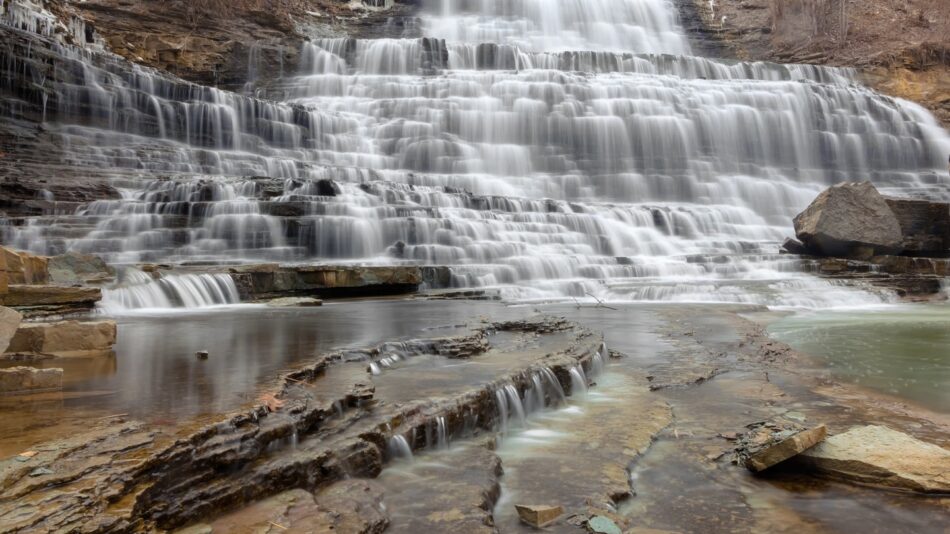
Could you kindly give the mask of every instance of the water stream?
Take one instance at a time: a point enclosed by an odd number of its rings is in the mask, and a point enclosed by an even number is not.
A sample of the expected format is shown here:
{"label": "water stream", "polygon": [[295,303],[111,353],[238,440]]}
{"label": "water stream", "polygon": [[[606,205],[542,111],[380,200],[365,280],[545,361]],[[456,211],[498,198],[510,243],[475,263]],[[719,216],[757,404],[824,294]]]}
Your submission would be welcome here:
{"label": "water stream", "polygon": [[[950,199],[942,174],[950,137],[921,106],[881,96],[860,85],[848,69],[724,61],[693,56],[673,3],[660,0],[518,1],[428,0],[419,8],[423,38],[315,39],[305,44],[299,72],[255,88],[254,97],[193,85],[98,52],[46,42],[58,65],[48,81],[45,134],[58,145],[64,165],[105,173],[122,198],[97,201],[64,214],[51,212],[18,226],[1,226],[3,243],[44,253],[72,250],[101,254],[114,263],[259,260],[451,265],[453,287],[497,287],[511,300],[598,298],[619,301],[737,302],[809,308],[881,303],[892,296],[843,286],[800,273],[795,258],[777,255],[779,240],[792,233],[790,219],[826,185],[843,180],[871,180],[886,192]],[[41,32],[28,11],[11,10],[0,18],[7,32]]]}

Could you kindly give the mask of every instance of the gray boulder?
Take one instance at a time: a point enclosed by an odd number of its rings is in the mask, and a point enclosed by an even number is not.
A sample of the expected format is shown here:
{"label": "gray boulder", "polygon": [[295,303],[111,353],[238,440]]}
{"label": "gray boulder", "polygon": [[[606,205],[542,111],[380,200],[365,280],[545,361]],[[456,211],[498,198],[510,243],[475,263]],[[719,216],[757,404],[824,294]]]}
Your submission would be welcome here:
{"label": "gray boulder", "polygon": [[902,233],[899,221],[885,200],[870,182],[839,184],[826,189],[801,213],[794,218],[794,225],[797,237],[810,252],[817,255],[863,259],[882,254],[899,254],[902,250]]}
{"label": "gray boulder", "polygon": [[67,285],[100,282],[113,279],[116,272],[104,262],[99,256],[69,252],[65,254],[49,258],[48,265],[49,280],[51,284]]}

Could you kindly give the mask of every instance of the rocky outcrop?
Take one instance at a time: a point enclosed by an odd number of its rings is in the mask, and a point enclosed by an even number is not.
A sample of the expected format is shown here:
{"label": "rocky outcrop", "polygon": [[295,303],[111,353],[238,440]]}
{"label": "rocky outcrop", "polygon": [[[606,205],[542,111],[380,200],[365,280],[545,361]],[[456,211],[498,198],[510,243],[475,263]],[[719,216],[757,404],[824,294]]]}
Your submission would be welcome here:
{"label": "rocky outcrop", "polygon": [[902,252],[902,236],[900,224],[885,200],[870,182],[839,184],[826,189],[801,213],[794,218],[796,236],[812,254],[823,256],[850,257],[865,259],[876,255]]}
{"label": "rocky outcrop", "polygon": [[63,369],[59,368],[41,369],[23,366],[4,369],[0,369],[0,395],[8,395],[32,393],[58,390],[62,388]]}
{"label": "rocky outcrop", "polygon": [[925,200],[889,197],[884,197],[887,204],[896,218],[901,229],[902,238],[901,247],[904,255],[913,256],[946,256],[950,250],[950,204]]}
{"label": "rocky outcrop", "polygon": [[801,455],[805,462],[822,472],[829,475],[868,484],[899,488],[928,493],[950,493],[950,451],[938,446],[918,440],[908,435],[883,426],[861,426],[830,437],[820,444]]}
{"label": "rocky outcrop", "polygon": [[0,305],[16,308],[26,316],[31,317],[37,317],[73,313],[91,310],[101,298],[101,289],[91,287],[74,287],[35,285],[10,285],[6,295],[0,295]]}
{"label": "rocky outcrop", "polygon": [[78,357],[88,357],[110,353],[116,341],[117,326],[114,321],[76,322],[75,320],[49,323],[28,323],[20,326],[10,343],[6,352],[29,356]]}

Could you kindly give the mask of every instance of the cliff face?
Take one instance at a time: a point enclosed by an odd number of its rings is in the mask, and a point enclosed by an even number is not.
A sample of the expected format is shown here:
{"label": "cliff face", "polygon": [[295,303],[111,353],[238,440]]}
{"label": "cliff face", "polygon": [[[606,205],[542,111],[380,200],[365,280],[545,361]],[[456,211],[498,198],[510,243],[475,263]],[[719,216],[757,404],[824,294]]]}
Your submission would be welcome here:
{"label": "cliff face", "polygon": [[695,6],[709,33],[717,36],[729,50],[729,54],[741,59],[807,63],[856,68],[868,85],[884,93],[918,102],[935,114],[945,127],[950,127],[950,17],[945,0],[879,0],[871,2],[860,0],[686,0]]}
{"label": "cliff face", "polygon": [[388,1],[376,8],[374,0],[355,1],[343,0],[140,0],[132,2],[124,0],[89,0],[82,2],[68,2],[64,0],[48,0],[47,6],[61,15],[81,17],[90,29],[102,38],[110,50],[134,62],[156,68],[196,83],[228,89],[239,89],[245,82],[274,78],[296,69],[301,42],[308,37],[343,37],[398,36],[404,34],[405,18],[411,11],[411,0]]}

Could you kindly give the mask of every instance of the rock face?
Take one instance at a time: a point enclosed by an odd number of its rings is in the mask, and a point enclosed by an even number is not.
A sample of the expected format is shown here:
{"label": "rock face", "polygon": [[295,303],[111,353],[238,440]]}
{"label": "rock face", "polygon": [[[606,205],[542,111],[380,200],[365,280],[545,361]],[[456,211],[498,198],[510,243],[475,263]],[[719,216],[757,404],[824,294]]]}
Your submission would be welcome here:
{"label": "rock face", "polygon": [[828,438],[825,442],[803,453],[800,457],[815,468],[830,475],[869,484],[900,488],[929,493],[950,493],[950,451],[935,445],[918,440],[910,436],[883,426],[861,426]]}
{"label": "rock face", "polygon": [[0,253],[3,257],[2,264],[7,274],[7,278],[8,284],[45,284],[49,282],[48,273],[48,258],[20,251],[15,251],[9,248],[4,247],[0,247]]}
{"label": "rock face", "polygon": [[73,321],[65,321],[50,323],[31,323],[22,325],[17,331],[6,352],[22,354],[49,355],[60,357],[75,357],[94,356],[109,352],[115,343],[117,330],[116,323],[111,321],[81,322]]}
{"label": "rock face", "polygon": [[21,322],[22,318],[21,314],[9,308],[0,307],[0,354],[6,351],[18,328]]}
{"label": "rock face", "polygon": [[68,285],[107,281],[114,277],[115,272],[99,256],[70,252],[48,259],[48,277],[50,283]]}
{"label": "rock face", "polygon": [[45,369],[39,369],[28,367],[14,367],[6,369],[0,369],[0,395],[7,394],[19,394],[62,389],[62,381],[63,369],[59,368]]}
{"label": "rock face", "polygon": [[902,248],[905,255],[920,256],[945,256],[950,248],[950,204],[941,202],[933,202],[925,200],[885,197],[885,201],[899,222],[902,234]]}
{"label": "rock face", "polygon": [[797,237],[811,253],[824,256],[849,257],[865,259],[875,255],[898,253],[902,251],[902,236],[900,223],[887,203],[870,182],[838,184],[827,189],[818,196],[805,211],[795,217],[794,224]]}

